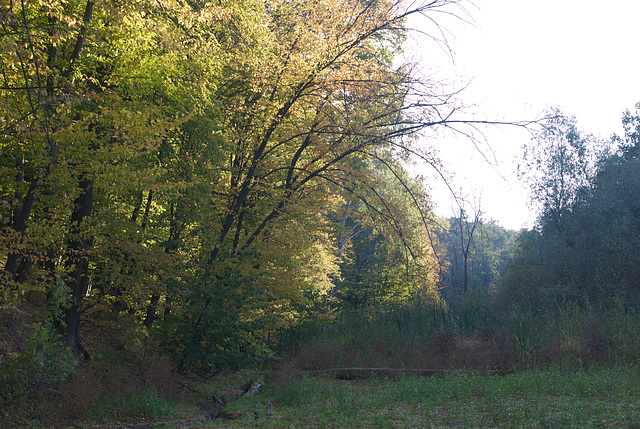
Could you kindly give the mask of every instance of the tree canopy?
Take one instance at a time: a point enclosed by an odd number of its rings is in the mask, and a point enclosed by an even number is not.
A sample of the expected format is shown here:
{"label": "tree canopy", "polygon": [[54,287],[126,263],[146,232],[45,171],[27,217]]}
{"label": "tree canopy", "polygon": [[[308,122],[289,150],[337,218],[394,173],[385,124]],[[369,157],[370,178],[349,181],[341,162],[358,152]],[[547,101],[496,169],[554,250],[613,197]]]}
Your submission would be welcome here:
{"label": "tree canopy", "polygon": [[[429,196],[406,172],[406,157],[420,152],[413,136],[453,122],[456,106],[441,83],[421,77],[412,63],[398,63],[409,15],[422,14],[436,22],[432,15],[457,3],[450,0],[424,2],[337,0],[302,1],[254,0],[209,2],[188,0],[136,1],[38,0],[2,6],[0,55],[2,113],[0,117],[0,220],[1,304],[13,306],[27,301],[46,310],[71,347],[84,352],[81,331],[84,321],[106,325],[130,324],[138,337],[154,335],[183,368],[220,369],[254,355],[267,353],[270,334],[325,306],[334,290],[341,299],[363,295],[374,283],[382,296],[437,300],[436,269]],[[350,228],[359,233],[344,241],[344,232]],[[422,159],[435,162],[431,155],[424,153]]]}
{"label": "tree canopy", "polygon": [[536,153],[532,161],[527,161],[526,177],[531,185],[534,197],[542,203],[536,228],[520,237],[517,256],[503,289],[511,298],[522,299],[542,295],[559,297],[576,301],[594,301],[605,303],[617,298],[637,306],[638,262],[636,257],[639,244],[637,230],[640,220],[637,199],[639,173],[637,159],[639,112],[625,112],[622,119],[624,135],[612,137],[608,142],[585,134],[577,127],[575,119],[554,110],[549,117],[539,139],[532,140],[528,154]]}

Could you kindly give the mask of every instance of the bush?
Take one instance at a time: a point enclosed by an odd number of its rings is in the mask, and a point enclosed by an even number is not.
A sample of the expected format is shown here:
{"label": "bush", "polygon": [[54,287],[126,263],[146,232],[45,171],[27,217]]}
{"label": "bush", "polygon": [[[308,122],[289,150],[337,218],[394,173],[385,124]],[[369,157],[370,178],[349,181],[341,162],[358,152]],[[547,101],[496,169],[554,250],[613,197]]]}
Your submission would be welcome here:
{"label": "bush", "polygon": [[64,382],[72,375],[77,364],[70,347],[66,345],[61,335],[56,333],[51,323],[35,323],[33,327],[33,333],[26,343],[22,351],[10,353],[2,359],[0,356],[0,401],[5,407],[28,396],[44,395],[59,392]]}

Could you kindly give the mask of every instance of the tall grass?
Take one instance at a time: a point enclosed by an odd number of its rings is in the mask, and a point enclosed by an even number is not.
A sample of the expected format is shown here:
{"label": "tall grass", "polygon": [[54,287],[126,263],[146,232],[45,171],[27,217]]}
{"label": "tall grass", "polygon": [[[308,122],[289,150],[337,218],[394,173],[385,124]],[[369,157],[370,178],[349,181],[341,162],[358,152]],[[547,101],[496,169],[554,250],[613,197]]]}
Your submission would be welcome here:
{"label": "tall grass", "polygon": [[594,364],[622,364],[636,361],[640,355],[640,316],[636,310],[615,297],[608,305],[550,299],[516,305],[506,309],[495,306],[488,298],[475,294],[470,294],[464,298],[438,306],[405,305],[372,314],[346,312],[338,315],[334,320],[306,325],[303,330],[289,332],[283,348],[296,344],[292,353],[297,356],[297,363],[301,368],[318,369],[361,366],[376,367],[454,369],[508,369],[548,367],[584,367]]}

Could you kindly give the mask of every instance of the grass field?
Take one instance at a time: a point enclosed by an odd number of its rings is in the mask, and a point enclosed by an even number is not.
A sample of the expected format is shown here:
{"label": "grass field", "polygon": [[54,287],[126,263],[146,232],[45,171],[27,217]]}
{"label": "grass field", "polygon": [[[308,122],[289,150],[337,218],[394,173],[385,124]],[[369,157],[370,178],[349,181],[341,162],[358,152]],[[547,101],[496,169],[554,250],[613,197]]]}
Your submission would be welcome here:
{"label": "grass field", "polygon": [[[217,420],[197,426],[203,428],[391,428],[448,427],[455,428],[640,428],[640,367],[628,367],[565,371],[553,370],[524,371],[502,376],[484,376],[462,373],[425,377],[373,378],[366,380],[336,380],[331,378],[305,375],[266,383],[260,394],[254,397],[243,397],[229,404]],[[266,401],[272,402],[274,412],[271,418],[266,417]]]}
{"label": "grass field", "polygon": [[[64,365],[40,365],[37,353],[12,373],[0,374],[0,393],[14,392],[16,400],[0,409],[0,428],[20,429],[79,428],[85,429],[280,428],[590,428],[640,428],[640,311],[621,305],[600,309],[566,302],[547,302],[540,305],[512,309],[502,315],[483,300],[473,299],[447,308],[405,307],[374,315],[353,315],[326,322],[304,325],[281,334],[278,353],[263,362],[237,372],[221,371],[218,375],[178,373],[170,358],[161,354],[135,353],[122,347],[97,348],[93,361],[78,363],[64,383],[45,384],[66,374]],[[216,398],[239,398],[244,382],[260,377],[266,379],[257,396],[235,399],[223,406]],[[14,378],[23,390],[6,390]],[[273,416],[266,417],[266,401],[273,403]],[[351,380],[335,378],[336,368],[350,369],[340,373]],[[383,368],[387,370],[371,372],[362,368]]]}

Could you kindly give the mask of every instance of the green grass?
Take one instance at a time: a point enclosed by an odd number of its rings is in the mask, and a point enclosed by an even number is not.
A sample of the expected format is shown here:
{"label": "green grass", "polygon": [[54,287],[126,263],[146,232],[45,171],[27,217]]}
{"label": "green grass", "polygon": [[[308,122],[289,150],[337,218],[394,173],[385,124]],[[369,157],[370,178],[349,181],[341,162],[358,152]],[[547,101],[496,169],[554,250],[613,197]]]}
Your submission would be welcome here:
{"label": "green grass", "polygon": [[138,418],[147,418],[156,419],[169,416],[175,412],[176,405],[160,395],[152,389],[142,389],[133,391],[125,396],[114,396],[110,398],[104,398],[102,401],[93,403],[88,413],[89,420],[100,422],[107,422],[114,419],[119,420],[121,419],[126,420]]}
{"label": "green grass", "polygon": [[[512,428],[640,428],[640,367],[620,367],[573,371],[554,370],[526,371],[503,376],[483,376],[461,373],[435,377],[411,377],[395,379],[374,379],[363,381],[341,381],[320,377],[304,376],[284,382],[268,383],[260,395],[252,398],[241,398],[228,406],[228,414],[235,419],[220,419],[199,427],[213,428],[218,427],[241,428],[247,427],[278,428],[330,427],[337,428],[455,427],[474,428],[489,427]],[[267,399],[273,403],[275,412],[272,419],[265,418],[265,406]],[[255,411],[260,415],[256,420]]]}

